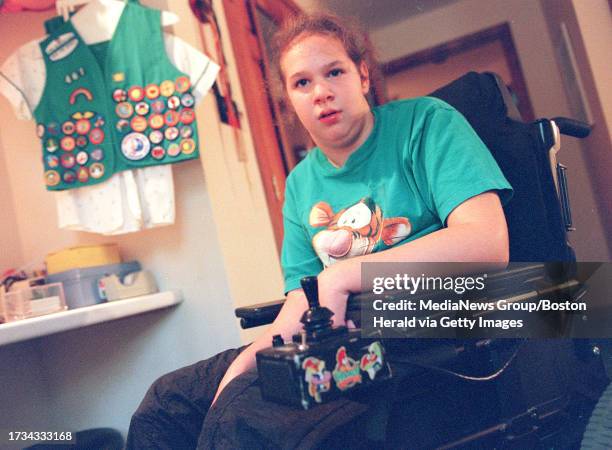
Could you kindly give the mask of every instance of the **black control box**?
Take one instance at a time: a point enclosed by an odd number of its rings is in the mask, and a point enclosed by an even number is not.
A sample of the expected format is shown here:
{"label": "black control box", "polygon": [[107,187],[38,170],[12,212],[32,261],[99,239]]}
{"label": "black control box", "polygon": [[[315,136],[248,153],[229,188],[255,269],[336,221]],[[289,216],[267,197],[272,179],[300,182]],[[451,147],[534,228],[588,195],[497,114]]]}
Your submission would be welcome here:
{"label": "black control box", "polygon": [[294,336],[291,343],[284,343],[280,335],[273,338],[273,346],[259,351],[256,356],[262,397],[267,400],[309,409],[314,406],[337,398],[344,393],[383,382],[391,377],[391,372],[385,357],[385,350],[381,341],[373,338],[362,338],[361,331],[356,329],[350,330],[343,326],[333,328],[331,318],[333,314],[329,309],[319,306],[317,281],[316,277],[306,277],[300,281],[308,299],[309,308],[302,317],[303,329],[300,333]]}

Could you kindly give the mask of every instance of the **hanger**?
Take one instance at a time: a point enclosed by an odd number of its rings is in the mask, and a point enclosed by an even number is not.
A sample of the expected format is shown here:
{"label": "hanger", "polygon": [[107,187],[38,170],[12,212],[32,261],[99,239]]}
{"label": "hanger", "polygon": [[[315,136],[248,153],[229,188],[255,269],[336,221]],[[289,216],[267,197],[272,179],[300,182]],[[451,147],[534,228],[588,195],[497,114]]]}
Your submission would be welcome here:
{"label": "hanger", "polygon": [[[87,44],[93,44],[111,39],[127,1],[119,0],[57,0],[56,5],[58,15],[62,16],[65,21],[69,19],[69,14],[74,12],[76,6],[85,5],[76,14],[72,15],[71,20],[74,26]],[[176,24],[179,20],[177,15],[168,11],[162,11],[161,18],[162,26],[170,26]]]}

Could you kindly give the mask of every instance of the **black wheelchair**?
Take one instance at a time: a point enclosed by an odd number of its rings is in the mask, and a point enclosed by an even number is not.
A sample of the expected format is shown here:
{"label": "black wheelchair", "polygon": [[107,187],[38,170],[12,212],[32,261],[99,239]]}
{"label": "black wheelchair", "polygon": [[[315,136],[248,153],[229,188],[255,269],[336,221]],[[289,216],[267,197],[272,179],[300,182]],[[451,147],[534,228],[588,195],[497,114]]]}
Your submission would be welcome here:
{"label": "black wheelchair", "polygon": [[[365,438],[370,448],[547,448],[564,449],[581,448],[612,448],[612,387],[607,387],[612,369],[612,344],[607,339],[407,339],[393,342],[388,348],[390,359],[409,366],[398,386],[397,381],[389,397],[384,415],[353,426],[372,435]],[[471,72],[430,94],[447,102],[463,114],[490,150],[514,190],[514,197],[504,208],[509,230],[511,262],[537,262],[512,274],[517,290],[530,291],[544,278],[549,279],[557,267],[570,267],[576,258],[567,241],[567,232],[573,227],[564,166],[556,162],[561,133],[582,139],[590,133],[587,125],[565,118],[541,119],[531,123],[523,122],[509,91],[497,74]],[[238,308],[235,313],[244,329],[271,323],[283,304],[279,301]],[[368,293],[349,297],[347,316],[358,321],[362,307],[372,300]],[[341,446],[337,441],[329,440],[324,448]]]}

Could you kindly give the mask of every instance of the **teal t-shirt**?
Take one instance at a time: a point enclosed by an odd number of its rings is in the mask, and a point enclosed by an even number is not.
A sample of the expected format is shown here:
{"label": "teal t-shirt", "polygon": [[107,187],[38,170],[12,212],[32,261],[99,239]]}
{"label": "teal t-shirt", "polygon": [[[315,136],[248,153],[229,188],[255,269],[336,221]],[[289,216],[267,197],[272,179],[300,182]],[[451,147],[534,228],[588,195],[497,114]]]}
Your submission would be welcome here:
{"label": "teal t-shirt", "polygon": [[299,280],[305,276],[318,274],[323,268],[343,259],[379,251],[408,242],[443,228],[451,211],[467,199],[487,191],[496,190],[504,205],[511,197],[513,191],[489,151],[462,115],[445,102],[434,98],[424,97],[414,99],[395,101],[374,109],[374,128],[364,144],[353,152],[342,167],[333,166],[317,146],[296,166],[287,179],[284,209],[284,237],[281,260],[285,282],[285,292],[300,288]]}

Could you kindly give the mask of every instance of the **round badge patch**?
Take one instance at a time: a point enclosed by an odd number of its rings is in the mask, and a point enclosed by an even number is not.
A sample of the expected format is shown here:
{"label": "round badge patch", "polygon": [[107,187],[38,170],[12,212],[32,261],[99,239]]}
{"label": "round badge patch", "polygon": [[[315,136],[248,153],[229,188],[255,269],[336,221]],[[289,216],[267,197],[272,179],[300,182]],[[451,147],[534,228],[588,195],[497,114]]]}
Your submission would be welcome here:
{"label": "round badge patch", "polygon": [[170,109],[175,110],[180,106],[180,98],[177,96],[171,96],[167,101],[169,110]]}
{"label": "round badge patch", "polygon": [[104,165],[101,163],[95,163],[91,165],[89,169],[90,175],[92,178],[97,179],[101,178],[104,174],[105,170]]}
{"label": "round badge patch", "polygon": [[167,97],[171,96],[174,93],[175,89],[174,82],[170,80],[164,80],[160,85],[160,92],[162,96]]}
{"label": "round badge patch", "polygon": [[163,127],[164,125],[164,118],[162,115],[158,114],[154,114],[150,116],[149,120],[149,124],[152,129],[157,130]]}
{"label": "round badge patch", "polygon": [[180,142],[180,144],[181,152],[186,155],[190,155],[191,154],[195,151],[196,147],[195,142],[193,139],[185,139]]}
{"label": "round badge patch", "polygon": [[75,150],[74,149],[76,145],[75,139],[71,136],[64,136],[60,141],[60,148],[65,151],[69,152],[73,150]]}
{"label": "round badge patch", "polygon": [[102,149],[98,148],[91,151],[91,156],[92,160],[96,161],[100,161],[103,160],[104,156],[104,153]]}
{"label": "round badge patch", "polygon": [[58,144],[56,140],[51,138],[47,140],[45,144],[45,147],[47,151],[52,153],[58,150]]}
{"label": "round badge patch", "polygon": [[66,183],[73,184],[76,179],[76,175],[74,171],[70,170],[66,170],[63,174],[63,181]]}
{"label": "round badge patch", "polygon": [[85,135],[86,134],[90,131],[91,127],[90,121],[86,119],[81,119],[76,122],[76,132],[81,135]]}
{"label": "round badge patch", "polygon": [[165,151],[164,148],[160,146],[157,146],[153,148],[151,152],[152,157],[158,160],[162,160],[165,155]]}
{"label": "round badge patch", "polygon": [[175,85],[176,89],[179,93],[183,93],[187,91],[190,87],[190,81],[188,77],[186,76],[181,76],[176,79],[176,81]]}
{"label": "round badge patch", "polygon": [[140,133],[146,130],[148,123],[146,118],[142,116],[137,116],[133,117],[130,123],[131,127],[132,130]]}
{"label": "round badge patch", "polygon": [[140,133],[130,133],[124,137],[121,143],[121,149],[124,156],[130,160],[140,160],[146,157],[150,151],[151,145],[146,136]]}
{"label": "round badge patch", "polygon": [[58,172],[54,170],[48,170],[50,171],[46,171],[44,175],[45,183],[48,186],[56,186],[60,181],[60,176]]}
{"label": "round badge patch", "polygon": [[180,136],[185,139],[189,138],[193,135],[193,131],[191,127],[187,125],[180,127]]}
{"label": "round badge patch", "polygon": [[174,127],[169,127],[165,129],[164,135],[167,140],[174,140],[178,137],[179,133],[179,132],[178,128]]}
{"label": "round badge patch", "polygon": [[62,132],[66,135],[70,135],[74,133],[75,131],[75,124],[71,121],[67,121],[62,124]]}
{"label": "round badge patch", "polygon": [[127,92],[123,89],[119,88],[114,90],[112,96],[114,101],[118,103],[123,102],[127,100]]}
{"label": "round badge patch", "polygon": [[148,114],[149,110],[149,105],[145,102],[140,102],[136,104],[135,109],[136,113],[143,116]]}
{"label": "round badge patch", "polygon": [[179,155],[181,151],[180,147],[178,143],[172,143],[168,146],[167,153],[168,155],[172,157],[175,157]]}
{"label": "round badge patch", "polygon": [[80,167],[77,171],[77,175],[78,181],[82,183],[86,183],[88,181],[89,177],[89,170],[85,167]]}
{"label": "round badge patch", "polygon": [[81,151],[77,153],[76,158],[76,162],[80,165],[85,165],[87,162],[89,158],[89,156],[87,152],[85,151]]}
{"label": "round badge patch", "polygon": [[101,144],[104,140],[105,136],[103,130],[99,128],[95,128],[90,132],[89,137],[90,141],[93,145],[97,145]]}
{"label": "round badge patch", "polygon": [[154,144],[158,144],[162,142],[164,138],[164,134],[159,130],[153,130],[149,135],[149,140]]}
{"label": "round badge patch", "polygon": [[116,105],[115,111],[118,117],[123,118],[121,119],[126,119],[132,116],[133,112],[133,106],[128,102],[123,102]]}
{"label": "round badge patch", "polygon": [[77,147],[82,148],[86,147],[88,143],[87,137],[85,136],[78,136],[76,139],[76,143]]}
{"label": "round badge patch", "polygon": [[181,96],[181,104],[185,107],[191,107],[195,104],[195,99],[193,95],[189,93],[186,93]]}
{"label": "round badge patch", "polygon": [[45,159],[46,163],[49,168],[54,168],[58,167],[59,163],[59,158],[55,155],[47,155]]}
{"label": "round badge patch", "polygon": [[177,125],[179,121],[180,117],[178,113],[176,111],[170,110],[164,114],[163,119],[166,125],[171,127]]}
{"label": "round badge patch", "polygon": [[132,86],[128,91],[128,97],[131,101],[136,102],[138,102],[144,99],[145,93],[143,88],[139,86]]}
{"label": "round badge patch", "polygon": [[75,163],[75,158],[73,154],[71,153],[66,153],[62,155],[61,154],[60,160],[61,166],[67,169],[74,167]]}
{"label": "round badge patch", "polygon": [[154,84],[150,84],[146,86],[145,90],[145,94],[147,98],[152,100],[157,98],[160,94],[160,89],[158,85]]}
{"label": "round badge patch", "polygon": [[128,120],[124,119],[121,119],[117,122],[116,127],[117,131],[122,132],[120,133],[126,132],[130,130],[130,124]]}
{"label": "round badge patch", "polygon": [[186,125],[191,124],[195,119],[195,114],[193,110],[188,108],[186,108],[180,112],[180,122]]}
{"label": "round badge patch", "polygon": [[155,101],[151,103],[151,109],[153,113],[160,114],[164,112],[166,105],[165,107],[165,102],[162,100],[155,100]]}

